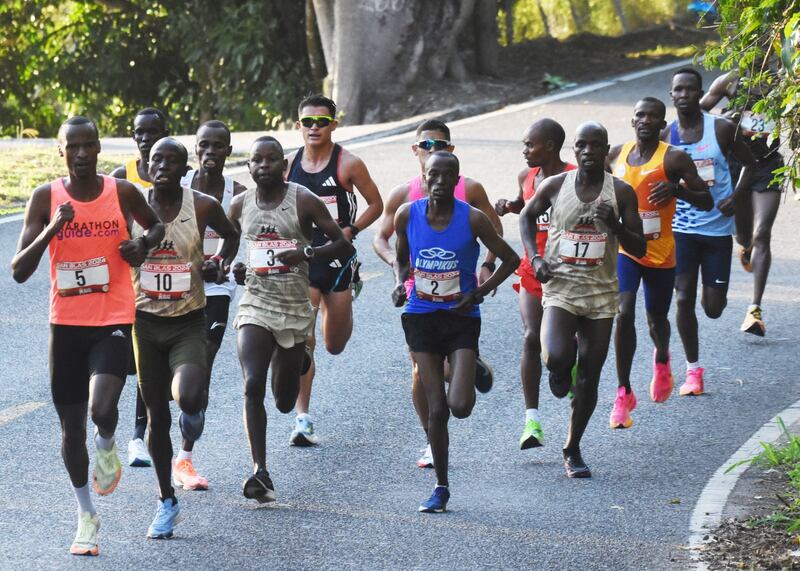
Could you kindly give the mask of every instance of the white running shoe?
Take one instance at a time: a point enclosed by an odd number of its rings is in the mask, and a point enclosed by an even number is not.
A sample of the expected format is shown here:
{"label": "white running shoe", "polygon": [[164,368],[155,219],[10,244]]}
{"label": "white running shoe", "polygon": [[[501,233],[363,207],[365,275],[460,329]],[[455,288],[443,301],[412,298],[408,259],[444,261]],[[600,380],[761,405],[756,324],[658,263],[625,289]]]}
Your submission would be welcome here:
{"label": "white running shoe", "polygon": [[420,468],[434,468],[434,466],[431,447],[429,443],[424,449],[421,449],[422,455],[417,461],[417,466]]}
{"label": "white running shoe", "polygon": [[148,467],[152,466],[152,459],[143,440],[141,439],[134,439],[128,442],[128,460],[129,466],[136,467]]}
{"label": "white running shoe", "polygon": [[290,444],[294,446],[305,447],[317,445],[319,441],[319,437],[315,434],[313,423],[308,414],[296,417],[295,427],[290,436]]}

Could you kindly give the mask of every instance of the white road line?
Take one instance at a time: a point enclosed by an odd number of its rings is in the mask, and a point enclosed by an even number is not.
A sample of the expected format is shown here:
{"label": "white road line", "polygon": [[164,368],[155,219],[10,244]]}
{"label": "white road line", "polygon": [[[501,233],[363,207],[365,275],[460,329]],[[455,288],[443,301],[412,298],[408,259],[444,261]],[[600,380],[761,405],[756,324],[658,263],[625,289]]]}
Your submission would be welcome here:
{"label": "white road line", "polygon": [[722,514],[730,494],[744,471],[750,466],[747,462],[726,473],[729,466],[754,457],[763,450],[761,443],[773,443],[781,437],[782,433],[777,421],[779,416],[788,428],[800,419],[800,399],[775,416],[754,434],[725,462],[718,468],[704,488],[696,504],[691,517],[689,547],[696,569],[706,570],[707,566],[699,560],[704,543],[703,538],[721,524]]}
{"label": "white road line", "polygon": [[0,225],[4,224],[18,221],[23,219],[25,214],[21,213],[20,214],[16,214],[8,216],[2,217],[0,217]]}
{"label": "white road line", "polygon": [[45,406],[46,403],[31,401],[0,410],[0,426]]}

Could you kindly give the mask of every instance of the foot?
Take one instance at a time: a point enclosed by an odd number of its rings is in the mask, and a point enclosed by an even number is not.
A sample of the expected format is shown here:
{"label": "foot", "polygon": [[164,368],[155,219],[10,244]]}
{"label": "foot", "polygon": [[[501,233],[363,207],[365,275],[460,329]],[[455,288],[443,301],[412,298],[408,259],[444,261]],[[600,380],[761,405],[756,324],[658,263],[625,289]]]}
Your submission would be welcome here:
{"label": "foot", "polygon": [[526,422],[519,444],[521,450],[524,450],[543,446],[544,442],[543,435],[543,431],[540,422],[529,418]]}
{"label": "foot", "polygon": [[431,447],[429,443],[425,448],[421,450],[422,456],[418,459],[416,463],[419,468],[434,468],[434,466]]}
{"label": "foot", "polygon": [[664,402],[670,397],[674,384],[674,380],[671,371],[671,366],[669,356],[666,364],[656,362],[654,351],[653,364],[653,377],[650,386],[650,395],[652,400],[659,403]]}
{"label": "foot", "polygon": [[424,513],[441,513],[446,511],[446,506],[450,496],[449,489],[445,486],[439,486],[437,485],[429,499],[423,502],[419,507],[418,511]]}
{"label": "foot", "polygon": [[752,268],[751,257],[752,247],[748,248],[741,247],[739,250],[739,259],[741,264],[743,268],[746,272],[752,273]]}
{"label": "foot", "polygon": [[198,441],[202,434],[204,427],[204,411],[202,410],[197,413],[192,415],[189,415],[183,412],[179,413],[179,426],[184,439],[194,442]]}
{"label": "foot", "polygon": [[313,358],[311,349],[307,344],[304,350],[304,354],[301,369],[301,376],[307,374],[311,367]]}
{"label": "foot", "polygon": [[196,472],[191,459],[184,459],[173,461],[172,471],[173,485],[177,487],[181,487],[185,490],[208,490],[209,485],[207,479]]}
{"label": "foot", "polygon": [[113,443],[110,451],[99,447],[96,448],[95,464],[93,477],[94,487],[97,494],[103,496],[111,494],[116,488],[121,478],[121,463],[118,456],[116,443]]}
{"label": "foot", "polygon": [[567,450],[563,450],[564,464],[567,476],[570,478],[591,478],[591,472],[588,466],[584,463],[579,450]]}
{"label": "foot", "polygon": [[308,414],[296,417],[295,427],[290,436],[290,444],[294,446],[305,447],[317,445],[319,443],[319,439],[314,430],[314,426]]}
{"label": "foot", "polygon": [[88,512],[82,512],[79,514],[78,527],[75,538],[70,548],[70,553],[74,555],[80,555],[95,556],[99,555],[99,548],[97,538],[97,534],[100,527],[100,519],[98,514],[93,515]]}
{"label": "foot", "polygon": [[630,412],[636,409],[637,401],[632,389],[629,394],[624,387],[619,387],[610,417],[610,428],[615,429],[623,429],[631,427],[633,423]]}
{"label": "foot", "polygon": [[141,437],[128,442],[128,460],[129,466],[136,467],[148,467],[152,466],[152,460],[145,444]]}
{"label": "foot", "polygon": [[354,302],[358,298],[363,288],[363,281],[360,277],[360,273],[359,270],[362,264],[359,262],[357,262],[354,269],[353,273],[353,277],[351,285],[352,291],[352,297]]}
{"label": "foot", "polygon": [[153,539],[171,539],[174,533],[174,529],[181,520],[180,511],[179,507],[175,498],[169,498],[163,501],[159,499],[157,502],[157,510],[153,521],[148,529],[147,537]]}
{"label": "foot", "polygon": [[486,393],[490,391],[493,385],[493,369],[479,357],[476,358],[475,385],[476,390],[481,393]]}
{"label": "foot", "polygon": [[261,503],[270,503],[276,501],[276,496],[273,484],[269,476],[268,470],[259,470],[245,481],[243,485],[243,495],[249,499],[254,499]]}
{"label": "foot", "polygon": [[761,337],[765,337],[766,329],[765,323],[762,318],[762,311],[760,306],[753,305],[747,312],[744,320],[740,328],[740,331]]}
{"label": "foot", "polygon": [[695,396],[702,395],[704,391],[704,386],[703,379],[704,369],[702,368],[691,370],[687,370],[686,377],[684,384],[679,388],[679,395],[682,396],[694,395]]}

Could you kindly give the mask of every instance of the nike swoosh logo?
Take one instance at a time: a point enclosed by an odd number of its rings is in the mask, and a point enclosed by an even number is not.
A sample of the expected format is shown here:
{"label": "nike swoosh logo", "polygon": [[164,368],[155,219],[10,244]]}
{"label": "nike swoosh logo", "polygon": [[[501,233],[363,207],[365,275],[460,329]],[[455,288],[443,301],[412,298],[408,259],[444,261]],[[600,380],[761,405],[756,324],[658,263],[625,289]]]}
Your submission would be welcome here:
{"label": "nike swoosh logo", "polygon": [[191,218],[190,216],[189,218],[183,219],[180,220],[181,224],[182,223],[189,221]]}
{"label": "nike swoosh logo", "polygon": [[291,207],[284,207],[280,209],[283,211],[285,211],[289,209]]}
{"label": "nike swoosh logo", "polygon": [[211,326],[210,329],[214,329],[218,327],[223,327],[223,329],[226,325],[227,324],[215,321]]}
{"label": "nike swoosh logo", "polygon": [[718,284],[725,284],[728,282],[726,281],[720,281],[719,279],[715,279],[715,283]]}
{"label": "nike swoosh logo", "polygon": [[653,169],[649,170],[643,170],[641,171],[641,175],[645,176],[652,173],[656,172],[659,169]]}

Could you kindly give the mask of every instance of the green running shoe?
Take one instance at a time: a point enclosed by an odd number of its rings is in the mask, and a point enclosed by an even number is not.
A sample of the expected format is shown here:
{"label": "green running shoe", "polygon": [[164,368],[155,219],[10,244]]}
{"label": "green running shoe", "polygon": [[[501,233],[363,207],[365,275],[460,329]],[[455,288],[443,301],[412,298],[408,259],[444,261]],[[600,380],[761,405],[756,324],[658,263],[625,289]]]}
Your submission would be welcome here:
{"label": "green running shoe", "polygon": [[566,396],[570,399],[574,399],[574,390],[576,383],[578,368],[578,361],[576,355],[576,360],[571,370],[571,380],[570,389]]}
{"label": "green running shoe", "polygon": [[543,432],[540,422],[529,418],[526,422],[520,441],[520,449],[525,450],[531,448],[540,447],[544,445]]}

